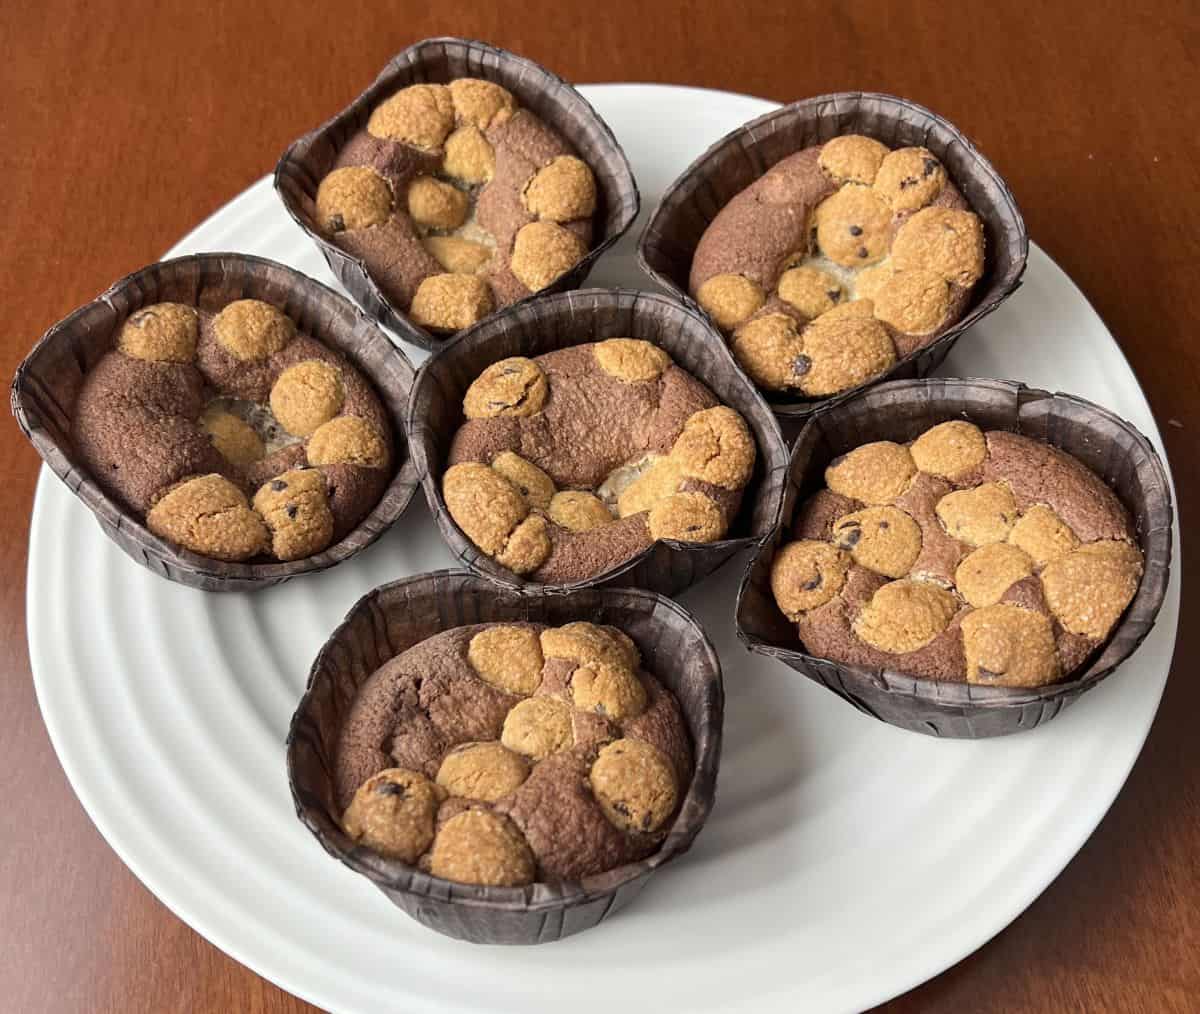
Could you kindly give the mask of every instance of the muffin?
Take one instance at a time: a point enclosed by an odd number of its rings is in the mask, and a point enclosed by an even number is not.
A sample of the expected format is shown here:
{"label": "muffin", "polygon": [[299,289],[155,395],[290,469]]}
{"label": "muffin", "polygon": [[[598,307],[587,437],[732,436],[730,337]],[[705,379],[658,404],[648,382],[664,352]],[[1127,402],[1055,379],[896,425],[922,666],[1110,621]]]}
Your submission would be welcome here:
{"label": "muffin", "polygon": [[1039,688],[1072,677],[1108,639],[1139,589],[1144,559],[1130,514],[1107,484],[1074,457],[1042,441],[1006,430],[984,430],[967,420],[951,419],[929,428],[908,443],[874,440],[833,459],[824,472],[825,485],[800,505],[770,567],[770,589],[779,611],[793,624],[806,653],[846,665],[888,670],[924,679],[1000,688]]}
{"label": "muffin", "polygon": [[688,290],[727,337],[737,361],[763,390],[805,398],[826,398],[858,386],[890,370],[900,360],[929,345],[962,317],[986,264],[984,227],[936,155],[919,145],[892,149],[863,134],[845,134],[786,156],[726,204],[707,227],[693,253]]}
{"label": "muffin", "polygon": [[635,643],[619,629],[582,621],[555,627],[540,623],[486,623],[448,629],[425,639],[382,664],[360,686],[341,726],[333,773],[335,799],[344,832],[360,845],[449,881],[497,887],[581,880],[648,856],[662,844],[692,776],[692,744],[675,696],[644,668]]}
{"label": "muffin", "polygon": [[299,329],[294,320],[273,304],[259,299],[235,299],[220,307],[163,301],[135,309],[118,328],[113,346],[93,363],[82,380],[70,419],[70,438],[80,463],[111,498],[162,539],[213,561],[299,561],[320,553],[349,535],[376,506],[392,478],[395,451],[389,416],[372,385],[344,355]]}
{"label": "muffin", "polygon": [[511,356],[492,363],[473,380],[461,401],[464,421],[453,436],[440,482],[442,498],[452,520],[480,551],[514,573],[542,583],[559,584],[587,579],[621,566],[660,540],[691,544],[713,543],[723,539],[739,509],[758,454],[755,438],[740,413],[722,404],[707,387],[675,363],[661,346],[639,339],[615,338],[556,349],[533,357]]}

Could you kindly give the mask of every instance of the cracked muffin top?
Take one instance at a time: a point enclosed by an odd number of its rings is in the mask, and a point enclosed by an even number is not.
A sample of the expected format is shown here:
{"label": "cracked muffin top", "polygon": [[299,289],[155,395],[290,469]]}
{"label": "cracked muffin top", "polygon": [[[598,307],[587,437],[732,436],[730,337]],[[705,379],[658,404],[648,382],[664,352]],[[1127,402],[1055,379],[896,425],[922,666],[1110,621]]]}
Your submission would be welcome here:
{"label": "cracked muffin top", "polygon": [[738,511],[758,453],[754,439],[740,414],[720,404],[706,387],[675,364],[662,348],[642,340],[617,338],[555,350],[535,358],[511,357],[488,366],[470,385],[462,402],[465,421],[453,438],[440,488],[450,517],[478,549],[512,571],[544,583],[561,583],[591,578],[621,565],[660,539],[694,543],[723,539]]}
{"label": "cracked muffin top", "polygon": [[392,437],[389,420],[372,386],[344,356],[299,330],[285,313],[265,301],[241,298],[214,312],[178,303],[159,303],[137,310],[121,325],[114,349],[101,358],[85,378],[74,409],[71,434],[78,455],[100,485],[155,534],[187,550],[222,561],[295,561],[322,551],[351,532],[377,503],[391,477]]}
{"label": "cracked muffin top", "polygon": [[772,561],[771,584],[777,607],[795,624],[806,653],[843,663],[988,686],[1035,687],[1062,680],[1081,666],[1106,641],[1138,589],[1143,563],[1130,516],[1111,489],[1075,458],[1043,442],[1005,431],[984,432],[970,422],[955,420],[932,427],[906,446],[886,441],[865,444],[834,460],[825,471],[826,486],[798,508],[790,533]]}
{"label": "cracked muffin top", "polygon": [[435,333],[449,334],[470,326],[490,313],[549,285],[588,253],[598,196],[594,174],[567,140],[519,103],[508,89],[483,79],[461,78],[446,84],[415,84],[401,89],[374,108],[365,127],[349,138],[318,188],[311,215],[318,230],[344,251],[360,259],[388,299],[415,323]]}
{"label": "cracked muffin top", "polygon": [[641,665],[641,654],[632,639],[616,628],[579,621],[555,628],[539,624],[485,624],[450,629],[425,640],[380,666],[359,688],[340,733],[334,771],[335,802],[346,834],[367,847],[451,881],[498,886],[581,879],[647,856],[663,841],[692,776],[692,745],[675,697]]}
{"label": "cracked muffin top", "polygon": [[865,135],[844,135],[786,157],[734,198],[714,217],[694,251],[688,289],[727,337],[736,359],[761,389],[806,398],[825,398],[869,381],[935,339],[962,316],[985,264],[984,228],[934,154],[921,147],[892,149]]}

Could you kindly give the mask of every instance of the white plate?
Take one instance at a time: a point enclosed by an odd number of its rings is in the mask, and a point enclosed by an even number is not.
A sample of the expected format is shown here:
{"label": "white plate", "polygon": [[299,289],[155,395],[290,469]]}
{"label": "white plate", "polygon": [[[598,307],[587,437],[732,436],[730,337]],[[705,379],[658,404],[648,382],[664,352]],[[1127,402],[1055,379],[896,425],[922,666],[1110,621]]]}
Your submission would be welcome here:
{"label": "white plate", "polygon": [[[691,854],[656,876],[630,909],[588,933],[538,948],[474,948],[427,931],[394,908],[374,887],[327,857],[293,815],[284,769],[284,735],[315,651],[357,596],[381,582],[452,563],[420,495],[392,531],[358,558],[333,570],[251,596],[207,595],[156,578],[120,553],[66,488],[43,469],[33,518],[28,589],[29,645],[39,702],[60,760],[90,817],[126,864],[172,910],[220,948],[284,988],[334,1011],[607,1011],[614,995],[633,1009],[850,1011],[881,1002],[939,973],[996,934],[1050,883],[1093,831],[1123,783],[1150,727],[1168,671],[1178,618],[1179,580],[1175,572],[1156,628],[1124,669],[1046,727],[994,742],[944,742],[902,732],[864,717],[818,686],[738,646],[732,630],[733,601],[744,556],[682,597],[707,628],[722,657],[729,703],[717,807]],[[943,367],[947,374],[1006,377],[1084,395],[1119,412],[1162,446],[1149,409],[1115,342],[1069,278],[1035,247],[1023,289],[962,341]],[[626,146],[649,210],[668,183],[710,142],[771,106],[760,99],[680,88],[621,84],[583,89]],[[287,217],[262,179],[170,251],[238,250],[272,257],[332,282],[319,253]],[[593,283],[636,285],[635,228],[593,273]]]}

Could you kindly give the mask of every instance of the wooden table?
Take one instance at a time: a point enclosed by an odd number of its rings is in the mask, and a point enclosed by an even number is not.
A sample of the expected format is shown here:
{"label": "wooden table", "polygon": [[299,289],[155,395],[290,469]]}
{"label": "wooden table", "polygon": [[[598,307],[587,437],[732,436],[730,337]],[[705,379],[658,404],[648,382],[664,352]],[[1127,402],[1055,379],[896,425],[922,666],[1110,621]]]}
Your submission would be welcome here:
{"label": "wooden table", "polygon": [[[1008,180],[1022,205],[1031,235],[1079,283],[1123,346],[1155,410],[1174,467],[1184,528],[1194,520],[1200,480],[1196,450],[1200,426],[1200,10],[1193,0],[1035,4],[906,5],[870,2],[812,5],[770,3],[653,5],[640,0],[612,0],[583,14],[557,0],[481,4],[466,2],[329,4],[325,13],[288,0],[254,4],[217,0],[202,4],[43,1],[0,8],[0,175],[4,212],[0,239],[0,371],[8,377],[42,330],[127,272],[154,260],[187,230],[269,170],[287,143],[346,104],[394,53],[423,36],[454,34],[483,38],[530,56],[575,81],[662,81],[733,90],[783,100],[843,89],[889,90],[932,106],[971,134]],[[38,716],[25,644],[23,573],[38,460],[11,421],[0,430],[0,511],[10,522],[1,537],[0,765],[5,804],[0,815],[0,1008],[12,1011],[295,1011],[310,1009],[222,954],[175,918],[133,878],[97,834],[67,785]],[[1172,678],[1144,753],[1113,809],[1070,867],[1018,921],[975,955],[886,1008],[895,1011],[1200,1010],[1200,779],[1195,732],[1200,696],[1191,661],[1200,650],[1200,614],[1193,608],[1183,619]],[[1183,539],[1185,586],[1200,578],[1195,540]]]}

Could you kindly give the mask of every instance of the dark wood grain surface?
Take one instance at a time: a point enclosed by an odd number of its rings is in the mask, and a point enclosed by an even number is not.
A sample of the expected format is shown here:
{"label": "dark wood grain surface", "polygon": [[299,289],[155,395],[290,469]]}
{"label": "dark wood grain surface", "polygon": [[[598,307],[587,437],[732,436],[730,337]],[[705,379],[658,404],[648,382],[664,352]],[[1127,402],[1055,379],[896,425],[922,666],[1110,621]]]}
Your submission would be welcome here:
{"label": "dark wood grain surface", "polygon": [[[1186,590],[1200,575],[1200,561],[1189,532],[1200,487],[1200,9],[1193,0],[1027,4],[663,4],[617,0],[585,7],[547,0],[512,3],[242,3],[4,1],[0,6],[0,208],[0,366],[7,377],[44,328],[130,270],[152,261],[195,224],[269,170],[287,143],[347,103],[395,52],[421,37],[445,33],[479,37],[526,54],[575,81],[662,81],[734,90],[783,101],[838,89],[889,90],[932,106],[969,132],[1012,184],[1033,237],[1076,280],[1118,338],[1154,406],[1175,473],[1183,531],[1184,616],[1166,697],[1142,756],[1112,810],[1068,869],[1023,916],[975,955],[889,1006],[889,1011],[1183,1011],[1200,1009],[1200,761],[1196,746],[1200,616]],[[229,959],[176,919],[138,883],[102,841],[73,795],[51,749],[34,697],[25,639],[24,574],[37,459],[11,420],[1,428],[0,635],[6,648],[0,670],[0,1009],[15,1011],[297,1011],[311,1009]]]}

